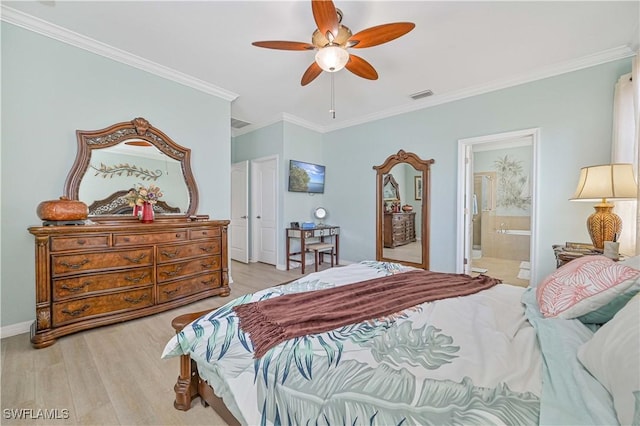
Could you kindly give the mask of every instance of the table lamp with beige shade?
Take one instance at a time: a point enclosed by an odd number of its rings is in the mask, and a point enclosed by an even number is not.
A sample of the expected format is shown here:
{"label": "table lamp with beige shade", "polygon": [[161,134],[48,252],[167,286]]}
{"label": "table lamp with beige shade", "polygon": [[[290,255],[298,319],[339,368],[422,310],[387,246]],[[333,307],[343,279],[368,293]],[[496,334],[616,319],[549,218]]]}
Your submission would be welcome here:
{"label": "table lamp with beige shade", "polygon": [[570,201],[601,201],[593,207],[597,210],[587,219],[587,228],[593,244],[596,249],[603,249],[605,241],[616,241],[619,237],[622,230],[622,219],[612,211],[614,206],[606,200],[633,200],[637,198],[638,189],[632,164],[617,163],[619,164],[594,165],[582,168],[576,191]]}

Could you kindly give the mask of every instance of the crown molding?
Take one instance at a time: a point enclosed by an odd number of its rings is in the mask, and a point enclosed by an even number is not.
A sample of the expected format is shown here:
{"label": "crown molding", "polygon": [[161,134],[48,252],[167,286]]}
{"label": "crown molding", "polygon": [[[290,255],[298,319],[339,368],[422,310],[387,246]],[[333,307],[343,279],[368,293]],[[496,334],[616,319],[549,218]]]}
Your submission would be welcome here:
{"label": "crown molding", "polygon": [[303,127],[317,132],[322,133],[326,132],[325,127],[319,125],[315,123],[308,121],[287,113],[283,113],[282,116],[283,121]]}
{"label": "crown molding", "polygon": [[231,102],[237,98],[237,94],[165,66],[153,62],[85,36],[4,5],[0,5],[0,20],[82,49],[170,80],[208,94],[216,96]]}
{"label": "crown molding", "polygon": [[319,133],[325,133],[324,127],[312,122],[303,119],[288,113],[281,113],[269,120],[259,123],[249,125],[239,129],[232,129],[232,136],[235,137],[258,130],[258,129],[266,127],[279,122],[285,122],[297,125]]}
{"label": "crown molding", "polygon": [[[500,80],[462,90],[434,96],[417,101],[413,104],[388,109],[354,119],[327,126],[321,126],[286,113],[282,114],[281,120],[290,122],[320,133],[325,133],[362,124],[447,103],[535,81],[587,68],[609,62],[634,56],[639,53],[632,46],[624,45],[562,63],[538,69],[511,79]],[[278,118],[268,122],[244,127],[241,134],[248,133],[277,122]]]}
{"label": "crown molding", "polygon": [[[419,100],[414,103],[393,108],[327,126],[319,125],[284,112],[273,119],[257,124],[253,124],[240,129],[232,129],[232,137],[240,136],[281,121],[292,123],[320,133],[325,133],[439,105],[515,86],[633,56],[637,54],[638,44],[634,46],[624,45],[570,61],[541,68],[514,78],[496,81],[458,91],[437,95]],[[231,102],[237,99],[239,95],[183,73],[145,59],[14,9],[0,3],[0,20],[125,64]]]}
{"label": "crown molding", "polygon": [[527,83],[587,68],[609,62],[637,55],[632,46],[624,45],[562,63],[540,68],[529,73],[523,74],[514,78],[494,81],[489,83],[423,99],[411,104],[389,109],[332,125],[323,128],[323,132],[328,132],[394,116],[451,102]]}

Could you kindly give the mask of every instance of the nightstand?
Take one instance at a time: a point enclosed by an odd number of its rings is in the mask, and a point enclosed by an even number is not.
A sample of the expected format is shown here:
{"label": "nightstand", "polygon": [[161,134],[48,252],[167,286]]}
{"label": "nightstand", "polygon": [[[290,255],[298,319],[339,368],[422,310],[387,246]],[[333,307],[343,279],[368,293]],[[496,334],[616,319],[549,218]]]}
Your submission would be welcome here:
{"label": "nightstand", "polygon": [[563,245],[552,245],[556,259],[556,267],[558,268],[575,259],[590,255],[603,255],[602,251],[595,248],[592,244],[567,242]]}

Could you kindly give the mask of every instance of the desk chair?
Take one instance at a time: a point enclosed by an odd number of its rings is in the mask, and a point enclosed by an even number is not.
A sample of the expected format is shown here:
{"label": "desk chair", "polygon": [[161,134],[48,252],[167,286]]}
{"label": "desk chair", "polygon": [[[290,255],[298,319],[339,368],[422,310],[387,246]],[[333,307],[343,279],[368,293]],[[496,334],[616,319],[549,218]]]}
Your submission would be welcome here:
{"label": "desk chair", "polygon": [[318,266],[323,259],[324,254],[328,252],[330,254],[331,262],[331,267],[334,267],[334,252],[335,248],[333,243],[314,243],[305,245],[306,250],[314,252],[315,266],[315,272],[319,271],[318,270]]}

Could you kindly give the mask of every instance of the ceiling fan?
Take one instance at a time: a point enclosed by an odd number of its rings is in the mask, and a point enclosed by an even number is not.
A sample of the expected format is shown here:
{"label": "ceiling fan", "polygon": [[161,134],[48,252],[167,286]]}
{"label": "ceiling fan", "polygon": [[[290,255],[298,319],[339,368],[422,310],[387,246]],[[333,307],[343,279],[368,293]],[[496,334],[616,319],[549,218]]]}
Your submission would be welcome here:
{"label": "ceiling fan", "polygon": [[345,68],[356,75],[366,79],[376,80],[378,75],[374,67],[361,57],[348,53],[347,48],[367,48],[388,42],[404,35],[414,28],[416,24],[409,22],[401,22],[385,24],[368,28],[353,35],[349,28],[341,24],[342,18],[342,12],[336,8],[332,0],[312,0],[312,11],[317,28],[313,34],[311,43],[288,41],[261,41],[253,42],[252,45],[259,47],[282,50],[296,50],[304,51],[317,50],[315,60],[304,73],[301,80],[301,85],[305,86],[314,80],[322,71],[335,72]]}

